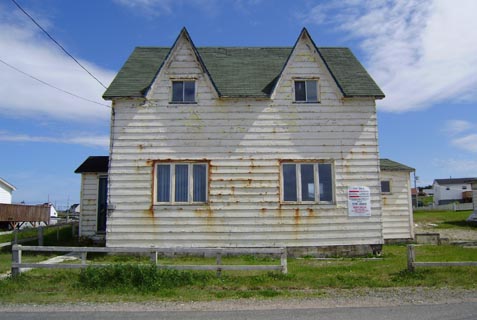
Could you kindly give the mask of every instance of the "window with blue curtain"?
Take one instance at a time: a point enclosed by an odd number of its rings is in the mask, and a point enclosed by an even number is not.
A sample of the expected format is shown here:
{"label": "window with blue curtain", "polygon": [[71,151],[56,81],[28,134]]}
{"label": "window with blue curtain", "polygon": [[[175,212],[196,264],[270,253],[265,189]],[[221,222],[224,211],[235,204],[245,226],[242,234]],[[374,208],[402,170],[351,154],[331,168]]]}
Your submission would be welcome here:
{"label": "window with blue curtain", "polygon": [[207,202],[208,184],[208,164],[204,163],[196,163],[173,162],[169,163],[161,163],[156,165],[156,203],[202,203]]}
{"label": "window with blue curtain", "polygon": [[188,202],[189,185],[188,170],[188,164],[176,164],[175,167],[175,202]]}
{"label": "window with blue curtain", "polygon": [[205,164],[194,164],[193,167],[193,184],[194,182],[193,191],[193,201],[196,202],[206,202],[207,179],[207,168]]}
{"label": "window with blue curtain", "polygon": [[170,167],[172,167],[168,164],[159,164],[161,165],[157,165],[157,170],[156,168],[157,176],[157,202],[170,202],[170,190],[171,186],[170,171]]}
{"label": "window with blue curtain", "polygon": [[[282,163],[282,200],[285,202],[302,202],[329,203],[333,202],[333,182],[332,163],[320,163],[306,162],[302,163],[296,162],[294,163]],[[317,198],[317,193],[320,196]]]}

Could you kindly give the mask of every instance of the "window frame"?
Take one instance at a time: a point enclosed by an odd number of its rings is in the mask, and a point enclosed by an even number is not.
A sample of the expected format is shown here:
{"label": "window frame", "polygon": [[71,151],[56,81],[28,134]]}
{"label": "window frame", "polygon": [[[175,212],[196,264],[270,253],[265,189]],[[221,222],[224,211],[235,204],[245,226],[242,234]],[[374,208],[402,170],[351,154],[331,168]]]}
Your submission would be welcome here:
{"label": "window frame", "polygon": [[[380,188],[381,194],[391,194],[392,192],[392,181],[389,179],[383,179],[385,180],[380,180]],[[383,182],[387,182],[389,187],[389,191],[383,191],[383,190],[382,186]]]}
{"label": "window frame", "polygon": [[[305,104],[314,103],[320,103],[321,98],[320,91],[320,79],[318,78],[294,78],[293,81],[293,102],[296,103],[301,103]],[[316,95],[317,99],[315,100],[309,100],[307,89],[307,82],[309,82],[312,81],[316,82]],[[297,100],[297,96],[296,85],[297,82],[305,82],[305,100]]]}
{"label": "window frame", "polygon": [[[210,171],[210,161],[206,161],[202,160],[198,161],[194,160],[180,160],[174,161],[166,160],[164,161],[158,160],[154,161],[153,170],[154,168],[153,177],[153,189],[152,196],[153,204],[157,206],[180,205],[184,206],[193,205],[201,205],[209,203],[209,199],[210,181],[209,177]],[[188,165],[188,202],[179,202],[175,200],[175,189],[176,177],[175,166],[178,165]],[[160,165],[170,165],[169,177],[170,181],[169,190],[169,201],[158,201],[158,181],[157,177],[158,169],[156,168]],[[193,166],[195,165],[205,165],[206,170],[205,175],[205,201],[194,201],[194,187]]]}
{"label": "window frame", "polygon": [[[170,104],[196,104],[197,102],[197,82],[195,78],[189,79],[183,78],[179,78],[177,79],[170,79],[171,83],[170,98]],[[194,86],[194,97],[193,101],[185,101],[185,87],[184,83],[186,82],[193,82]],[[182,100],[174,100],[174,83],[180,83],[178,82],[182,82]]]}
{"label": "window frame", "polygon": [[[335,191],[335,177],[334,164],[332,161],[320,160],[280,160],[280,203],[285,204],[304,204],[308,205],[312,204],[327,205],[331,205],[335,204],[336,198]],[[313,166],[314,189],[315,200],[303,200],[302,188],[301,169],[301,164],[312,164]],[[297,201],[284,200],[285,193],[284,182],[284,171],[283,166],[287,164],[291,164],[295,165],[296,189]],[[320,200],[320,186],[319,165],[326,164],[331,166],[331,201]]]}

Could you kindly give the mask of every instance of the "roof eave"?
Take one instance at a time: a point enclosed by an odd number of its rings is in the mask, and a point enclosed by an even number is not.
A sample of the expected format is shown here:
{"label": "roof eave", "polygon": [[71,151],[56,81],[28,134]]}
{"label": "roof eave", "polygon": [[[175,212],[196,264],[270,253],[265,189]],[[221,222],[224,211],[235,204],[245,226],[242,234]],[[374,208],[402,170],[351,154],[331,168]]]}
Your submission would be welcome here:
{"label": "roof eave", "polygon": [[1,178],[0,177],[0,182],[2,183],[14,191],[16,190],[16,187],[11,184],[3,179]]}

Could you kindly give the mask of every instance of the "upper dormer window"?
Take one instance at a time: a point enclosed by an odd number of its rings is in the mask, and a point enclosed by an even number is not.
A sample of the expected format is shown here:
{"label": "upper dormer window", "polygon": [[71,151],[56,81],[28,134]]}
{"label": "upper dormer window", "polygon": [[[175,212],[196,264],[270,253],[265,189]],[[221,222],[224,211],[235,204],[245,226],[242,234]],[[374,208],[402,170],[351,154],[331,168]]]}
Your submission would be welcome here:
{"label": "upper dormer window", "polygon": [[195,81],[187,80],[189,81],[173,81],[172,84],[172,102],[183,103],[188,103],[195,102]]}
{"label": "upper dormer window", "polygon": [[318,80],[314,79],[315,80],[295,80],[295,102],[319,102],[318,85]]}

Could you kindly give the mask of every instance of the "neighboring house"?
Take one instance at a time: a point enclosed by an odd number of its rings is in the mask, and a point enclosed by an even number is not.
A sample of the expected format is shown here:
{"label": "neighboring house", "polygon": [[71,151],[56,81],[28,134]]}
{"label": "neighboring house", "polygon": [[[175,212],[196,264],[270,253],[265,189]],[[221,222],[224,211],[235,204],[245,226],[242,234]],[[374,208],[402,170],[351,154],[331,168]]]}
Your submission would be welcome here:
{"label": "neighboring house", "polygon": [[12,192],[16,190],[16,189],[13,185],[9,183],[5,180],[1,178],[0,179],[0,203],[7,204],[11,204],[12,200]]}
{"label": "neighboring house", "polygon": [[69,215],[70,214],[79,215],[80,211],[80,204],[73,204],[73,206],[72,204],[68,210]]}
{"label": "neighboring house", "polygon": [[58,216],[58,213],[56,209],[53,204],[49,203],[44,203],[43,205],[49,206],[50,210],[50,217],[55,218],[59,217]]}
{"label": "neighboring house", "polygon": [[433,196],[434,194],[434,189],[430,187],[428,188],[426,188],[422,189],[422,191],[425,195],[429,196]]}
{"label": "neighboring house", "polygon": [[410,173],[415,171],[415,169],[394,161],[387,159],[381,159],[380,163],[381,177],[382,206],[383,218],[383,236],[385,240],[397,239],[401,240],[414,238],[413,225],[413,211],[411,197],[411,180]]}
{"label": "neighboring house", "polygon": [[[380,250],[383,240],[383,206],[381,194],[381,179],[387,172],[379,170],[376,112],[375,100],[383,98],[383,93],[347,48],[317,48],[305,28],[301,33],[294,47],[282,48],[196,47],[184,28],[171,48],[143,47],[136,48],[105,93],[104,98],[112,101],[111,145],[109,163],[107,157],[90,157],[75,171],[82,174],[81,217],[81,235],[105,239],[107,246],[208,247],[267,247],[286,246],[291,254],[316,254],[321,251],[332,253],[366,253]],[[390,219],[386,226],[393,227]]]}
{"label": "neighboring house", "polygon": [[471,182],[477,178],[451,178],[449,179],[435,179],[433,183],[434,197],[434,205],[442,205],[451,203],[456,202],[472,202],[472,192]]}

